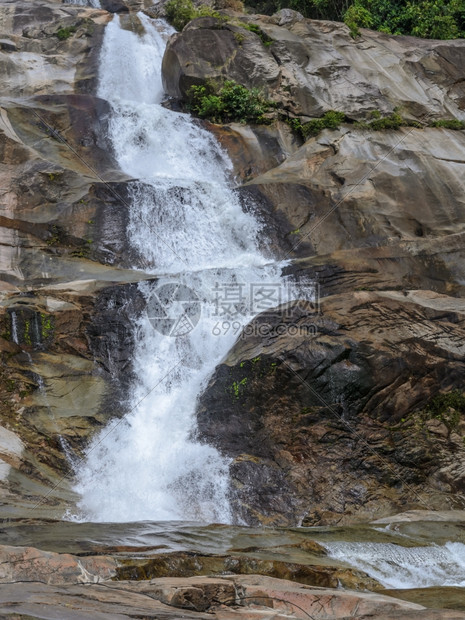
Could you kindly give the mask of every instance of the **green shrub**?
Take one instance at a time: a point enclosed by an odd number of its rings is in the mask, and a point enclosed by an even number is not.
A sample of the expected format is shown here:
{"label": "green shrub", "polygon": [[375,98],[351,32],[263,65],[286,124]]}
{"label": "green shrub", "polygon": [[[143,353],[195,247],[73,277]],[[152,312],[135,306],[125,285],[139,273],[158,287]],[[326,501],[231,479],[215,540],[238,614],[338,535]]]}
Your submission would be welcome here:
{"label": "green shrub", "polygon": [[431,122],[431,126],[434,127],[444,128],[454,130],[465,130],[465,122],[457,119],[442,119]]}
{"label": "green shrub", "polygon": [[355,0],[345,15],[345,21],[352,30],[358,27],[367,27],[366,12],[368,12],[371,23],[369,27],[388,33],[410,35],[426,38],[443,39],[451,39],[465,36],[465,0]]}
{"label": "green shrub", "polygon": [[318,119],[315,119],[303,124],[301,123],[300,119],[296,118],[287,120],[288,123],[296,133],[300,134],[300,135],[305,141],[311,136],[315,136],[323,130],[326,129],[337,129],[345,119],[345,114],[343,113],[330,110],[324,114],[324,116]]}
{"label": "green shrub", "polygon": [[220,15],[209,6],[203,5],[196,7],[193,5],[192,0],[170,0],[165,7],[165,13],[167,21],[177,30],[180,31],[192,20],[199,17],[220,17]]}
{"label": "green shrub", "polygon": [[266,101],[258,89],[249,90],[243,86],[227,80],[222,87],[218,88],[212,83],[202,86],[193,86],[188,90],[189,107],[192,112],[200,117],[219,123],[231,122],[254,123],[264,123],[268,122],[264,116],[271,106],[270,102]]}
{"label": "green shrub", "polygon": [[258,25],[254,24],[241,23],[240,26],[256,34],[261,38],[262,42],[265,46],[270,46],[273,42],[273,41]]}
{"label": "green shrub", "polygon": [[77,28],[75,26],[71,26],[69,27],[63,27],[57,30],[55,34],[56,37],[60,40],[65,40],[69,38],[76,32]]}
{"label": "green shrub", "polygon": [[420,122],[403,118],[396,110],[390,115],[382,117],[380,111],[376,110],[371,113],[372,121],[363,121],[354,123],[354,127],[361,129],[368,129],[376,131],[389,130],[396,130],[402,127],[409,127],[422,128],[423,126]]}
{"label": "green shrub", "polygon": [[434,397],[425,409],[426,417],[439,419],[445,425],[448,430],[450,435],[452,431],[457,430],[462,415],[465,414],[465,395],[458,390],[440,394]]}
{"label": "green shrub", "polygon": [[359,29],[360,27],[369,28],[373,26],[373,18],[370,12],[362,6],[356,4],[349,7],[344,17],[344,21],[349,28],[352,37],[355,38],[360,35]]}

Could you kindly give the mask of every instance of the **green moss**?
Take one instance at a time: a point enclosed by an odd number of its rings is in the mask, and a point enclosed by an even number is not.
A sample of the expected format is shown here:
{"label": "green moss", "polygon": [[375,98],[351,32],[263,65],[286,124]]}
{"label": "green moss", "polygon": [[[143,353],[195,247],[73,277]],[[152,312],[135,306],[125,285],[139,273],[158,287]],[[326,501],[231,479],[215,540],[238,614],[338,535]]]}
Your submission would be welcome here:
{"label": "green moss", "polygon": [[54,246],[60,244],[61,240],[62,233],[58,226],[52,224],[51,229],[51,237],[46,241],[47,245],[52,246]]}
{"label": "green moss", "polygon": [[71,26],[69,27],[64,27],[60,28],[56,31],[55,36],[60,40],[66,40],[69,38],[76,32],[77,28],[75,26]]}
{"label": "green moss", "polygon": [[430,400],[424,409],[417,411],[407,418],[402,418],[401,423],[407,423],[406,431],[410,428],[409,424],[413,423],[414,427],[418,431],[426,432],[426,421],[436,419],[443,423],[447,429],[450,437],[452,432],[458,431],[461,419],[465,412],[465,394],[458,390],[454,390],[449,392],[439,394]]}
{"label": "green moss", "polygon": [[16,381],[12,379],[6,379],[5,382],[5,386],[7,391],[10,392],[14,392],[16,389]]}
{"label": "green moss", "polygon": [[[329,111],[322,117],[303,124],[299,118],[283,118],[290,126],[302,139],[306,140],[311,136],[315,136],[324,129],[336,129],[344,122],[351,124],[356,129],[376,131],[383,131],[387,130],[394,131],[404,127],[423,129],[426,126],[417,121],[405,118],[400,113],[397,108],[390,114],[383,117],[379,110],[372,110],[368,120],[354,122],[346,118],[342,112]],[[445,128],[453,130],[465,130],[465,122],[457,119],[438,119],[427,124],[427,126],[435,128]],[[296,234],[293,230],[290,234]]]}
{"label": "green moss", "polygon": [[54,329],[53,321],[51,316],[44,313],[40,313],[41,331],[41,340],[46,341],[50,339],[53,335]]}
{"label": "green moss", "polygon": [[391,114],[383,117],[378,110],[371,111],[371,121],[363,121],[354,123],[355,128],[372,130],[374,131],[393,130],[397,130],[403,127],[423,128],[423,125],[417,121],[406,119],[396,110]]}
{"label": "green moss", "polygon": [[236,400],[240,397],[244,390],[248,380],[247,376],[246,378],[245,376],[242,380],[238,381],[234,381],[231,386],[230,390]]}
{"label": "green moss", "polygon": [[462,416],[465,412],[465,396],[461,391],[455,390],[450,392],[440,394],[433,398],[424,411],[429,415],[429,417],[438,419],[447,427],[449,434],[453,431],[457,430],[459,424]]}
{"label": "green moss", "polygon": [[24,322],[24,341],[27,345],[31,345],[32,343],[31,325],[31,321],[27,318]]}
{"label": "green moss", "polygon": [[90,249],[89,251],[89,246],[85,246],[87,247],[82,247],[78,249],[76,249],[71,252],[71,256],[77,258],[87,258],[89,255]]}

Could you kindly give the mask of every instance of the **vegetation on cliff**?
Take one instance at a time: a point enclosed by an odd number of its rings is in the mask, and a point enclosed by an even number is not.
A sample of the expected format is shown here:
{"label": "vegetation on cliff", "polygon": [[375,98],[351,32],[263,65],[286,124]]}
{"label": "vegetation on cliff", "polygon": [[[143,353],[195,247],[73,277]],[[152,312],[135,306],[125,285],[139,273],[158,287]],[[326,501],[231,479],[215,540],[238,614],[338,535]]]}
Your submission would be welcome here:
{"label": "vegetation on cliff", "polygon": [[248,89],[241,85],[229,80],[220,87],[211,82],[201,86],[192,86],[188,93],[190,110],[201,118],[205,118],[217,123],[238,122],[262,124],[267,122],[265,115],[272,105],[264,98],[259,89]]}
{"label": "vegetation on cliff", "polygon": [[166,18],[168,21],[176,30],[181,31],[187,23],[196,18],[212,16],[218,17],[220,15],[209,6],[203,4],[197,7],[196,8],[191,0],[170,0],[166,5],[165,9],[166,13]]}
{"label": "vegetation on cliff", "polygon": [[298,11],[308,18],[345,21],[355,36],[359,27],[366,27],[388,33],[410,35],[427,38],[444,39],[461,38],[465,37],[465,0],[248,0],[247,4],[255,11],[267,14],[271,14],[283,8],[290,8]]}

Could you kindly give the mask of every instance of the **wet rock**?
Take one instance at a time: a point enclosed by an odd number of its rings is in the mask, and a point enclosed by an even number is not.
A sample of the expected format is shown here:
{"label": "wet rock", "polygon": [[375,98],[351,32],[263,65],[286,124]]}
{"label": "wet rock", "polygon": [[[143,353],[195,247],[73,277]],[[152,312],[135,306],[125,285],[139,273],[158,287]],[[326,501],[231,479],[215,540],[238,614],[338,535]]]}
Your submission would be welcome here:
{"label": "wet rock", "polygon": [[358,590],[366,589],[375,590],[383,589],[381,585],[375,580],[362,571],[343,567],[320,565],[309,559],[309,564],[301,564],[276,560],[263,560],[256,557],[236,554],[225,556],[182,552],[181,553],[160,554],[149,560],[121,560],[122,565],[117,569],[116,580],[141,580],[156,579],[162,577],[177,577],[188,578],[206,575],[225,574],[247,575],[258,574],[292,581],[314,586],[334,588],[340,586]]}
{"label": "wet rock", "polygon": [[15,584],[3,586],[0,591],[0,614],[13,620],[21,619],[38,618],[45,620],[54,620],[63,616],[64,608],[68,620],[86,620],[92,618],[103,620],[127,620],[136,617],[152,620],[177,620],[181,617],[187,620],[206,620],[211,619],[211,615],[197,613],[185,610],[181,612],[177,609],[165,605],[155,600],[150,596],[131,591],[126,588],[119,591],[104,585],[94,585],[51,586],[41,583],[31,583],[27,584]]}
{"label": "wet rock", "polygon": [[463,588],[459,587],[430,587],[426,588],[409,589],[395,590],[384,590],[382,593],[428,607],[438,607],[465,612],[465,601],[463,595]]}
{"label": "wet rock", "polygon": [[465,522],[465,511],[461,510],[438,511],[418,510],[412,510],[410,511],[401,513],[391,516],[382,518],[375,521],[372,523],[379,524],[392,524],[410,522],[414,523],[418,521],[425,522],[423,521],[445,522],[449,523],[454,522]]}
{"label": "wet rock", "polygon": [[[190,618],[195,619],[260,618],[270,620],[281,618],[302,618],[310,616],[315,619],[360,617],[365,618],[424,618],[432,620],[438,618],[463,619],[465,615],[459,611],[435,611],[414,603],[379,594],[342,589],[339,581],[336,588],[312,587],[301,583],[259,575],[234,575],[185,577],[169,577],[136,581],[112,580],[120,560],[105,556],[75,556],[42,551],[29,547],[2,547],[0,549],[0,613],[55,620],[65,607],[67,618],[122,618],[137,617],[167,619]],[[407,592],[407,598],[415,594]]]}
{"label": "wet rock", "polygon": [[100,3],[103,9],[109,12],[114,13],[129,13],[129,8],[123,0],[100,0]]}
{"label": "wet rock", "polygon": [[201,435],[234,460],[231,470],[237,515],[249,523],[308,524],[340,523],[392,513],[406,506],[438,508],[462,506],[454,493],[462,492],[464,478],[459,473],[465,458],[462,437],[443,438],[430,434],[417,413],[439,392],[461,387],[465,370],[463,366],[463,341],[464,309],[463,300],[415,290],[407,294],[388,291],[376,293],[362,292],[332,296],[321,300],[319,314],[303,303],[292,306],[294,312],[277,311],[262,314],[255,320],[216,371],[200,401],[198,422]]}

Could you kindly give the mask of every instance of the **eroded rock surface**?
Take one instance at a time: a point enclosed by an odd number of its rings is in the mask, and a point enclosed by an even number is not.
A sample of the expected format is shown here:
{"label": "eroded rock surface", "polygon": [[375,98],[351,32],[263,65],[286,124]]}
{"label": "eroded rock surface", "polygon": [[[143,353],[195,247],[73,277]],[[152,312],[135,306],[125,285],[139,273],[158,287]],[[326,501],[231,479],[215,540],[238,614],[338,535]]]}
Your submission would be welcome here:
{"label": "eroded rock surface", "polygon": [[[285,269],[290,279],[315,282],[321,301],[319,314],[313,305],[296,304],[291,319],[283,308],[256,318],[215,373],[200,402],[198,416],[201,436],[232,458],[233,493],[238,517],[254,523],[334,523],[381,516],[409,508],[461,508],[464,485],[463,412],[452,432],[440,419],[426,419],[424,412],[435,395],[463,389],[465,370],[463,363],[464,165],[465,132],[427,126],[433,119],[464,119],[465,107],[459,68],[465,53],[464,40],[444,43],[363,31],[361,37],[352,41],[345,25],[307,20],[286,9],[271,17],[230,14],[225,18],[196,19],[170,40],[163,63],[165,88],[173,98],[186,102],[190,86],[231,79],[249,88],[257,85],[276,105],[277,117],[270,126],[210,126],[232,158],[239,194],[261,214],[271,256],[295,260]],[[346,121],[337,129],[327,129],[305,141],[291,132],[286,120],[320,117],[330,109],[345,113]],[[424,126],[374,131],[353,122],[396,111]],[[244,28],[252,23],[255,33]]]}
{"label": "eroded rock surface", "polygon": [[66,608],[66,618],[78,619],[97,618],[131,618],[138,617],[164,619],[213,619],[224,620],[232,618],[274,620],[287,618],[342,619],[351,617],[392,619],[396,618],[451,619],[459,620],[465,617],[460,611],[434,610],[417,604],[376,593],[360,592],[338,588],[312,587],[301,583],[257,575],[233,575],[190,577],[169,577],[136,581],[111,580],[119,561],[111,557],[99,556],[78,557],[41,551],[33,548],[0,547],[0,612],[6,618],[30,618],[57,619]]}
{"label": "eroded rock surface", "polygon": [[305,303],[296,304],[286,319],[281,311],[260,315],[249,328],[254,334],[239,341],[216,372],[202,398],[198,418],[202,435],[236,460],[232,468],[240,511],[248,521],[284,524],[302,521],[306,524],[347,522],[354,517],[370,518],[409,506],[439,508],[456,506],[455,496],[463,492],[465,464],[463,437],[465,426],[462,421],[451,434],[438,420],[426,420],[411,412],[422,409],[438,390],[446,391],[461,385],[465,371],[463,359],[464,300],[420,291],[361,292],[330,296],[321,301],[319,313],[311,313]]}
{"label": "eroded rock surface", "polygon": [[129,315],[137,305],[138,295],[132,283],[148,276],[129,268],[134,260],[126,239],[128,197],[132,180],[120,172],[106,137],[110,106],[95,96],[100,48],[105,27],[118,7],[115,2],[107,11],[50,0],[35,2],[0,2],[2,98],[0,102],[0,272],[0,354],[3,360],[0,375],[0,409],[4,442],[0,444],[2,509],[9,514],[47,511],[46,503],[55,517],[63,515],[66,506],[75,502],[65,477],[46,502],[47,492],[64,476],[70,475],[92,436],[113,416],[122,414],[121,398],[131,377],[130,360],[133,343]]}
{"label": "eroded rock surface", "polygon": [[[387,114],[399,106],[412,118],[449,117],[465,118],[465,94],[461,69],[465,55],[464,40],[446,41],[432,41],[409,37],[401,37],[365,30],[360,38],[352,39],[347,26],[334,22],[307,20],[297,13],[286,10],[271,17],[234,14],[230,19],[200,18],[190,23],[182,32],[171,39],[163,61],[164,84],[168,94],[176,98],[185,98],[190,86],[204,83],[209,80],[232,79],[249,88],[258,87],[284,111],[299,117],[318,117],[330,109],[342,111],[352,118],[362,118],[375,109]],[[254,24],[262,33],[250,32],[244,25]]]}

